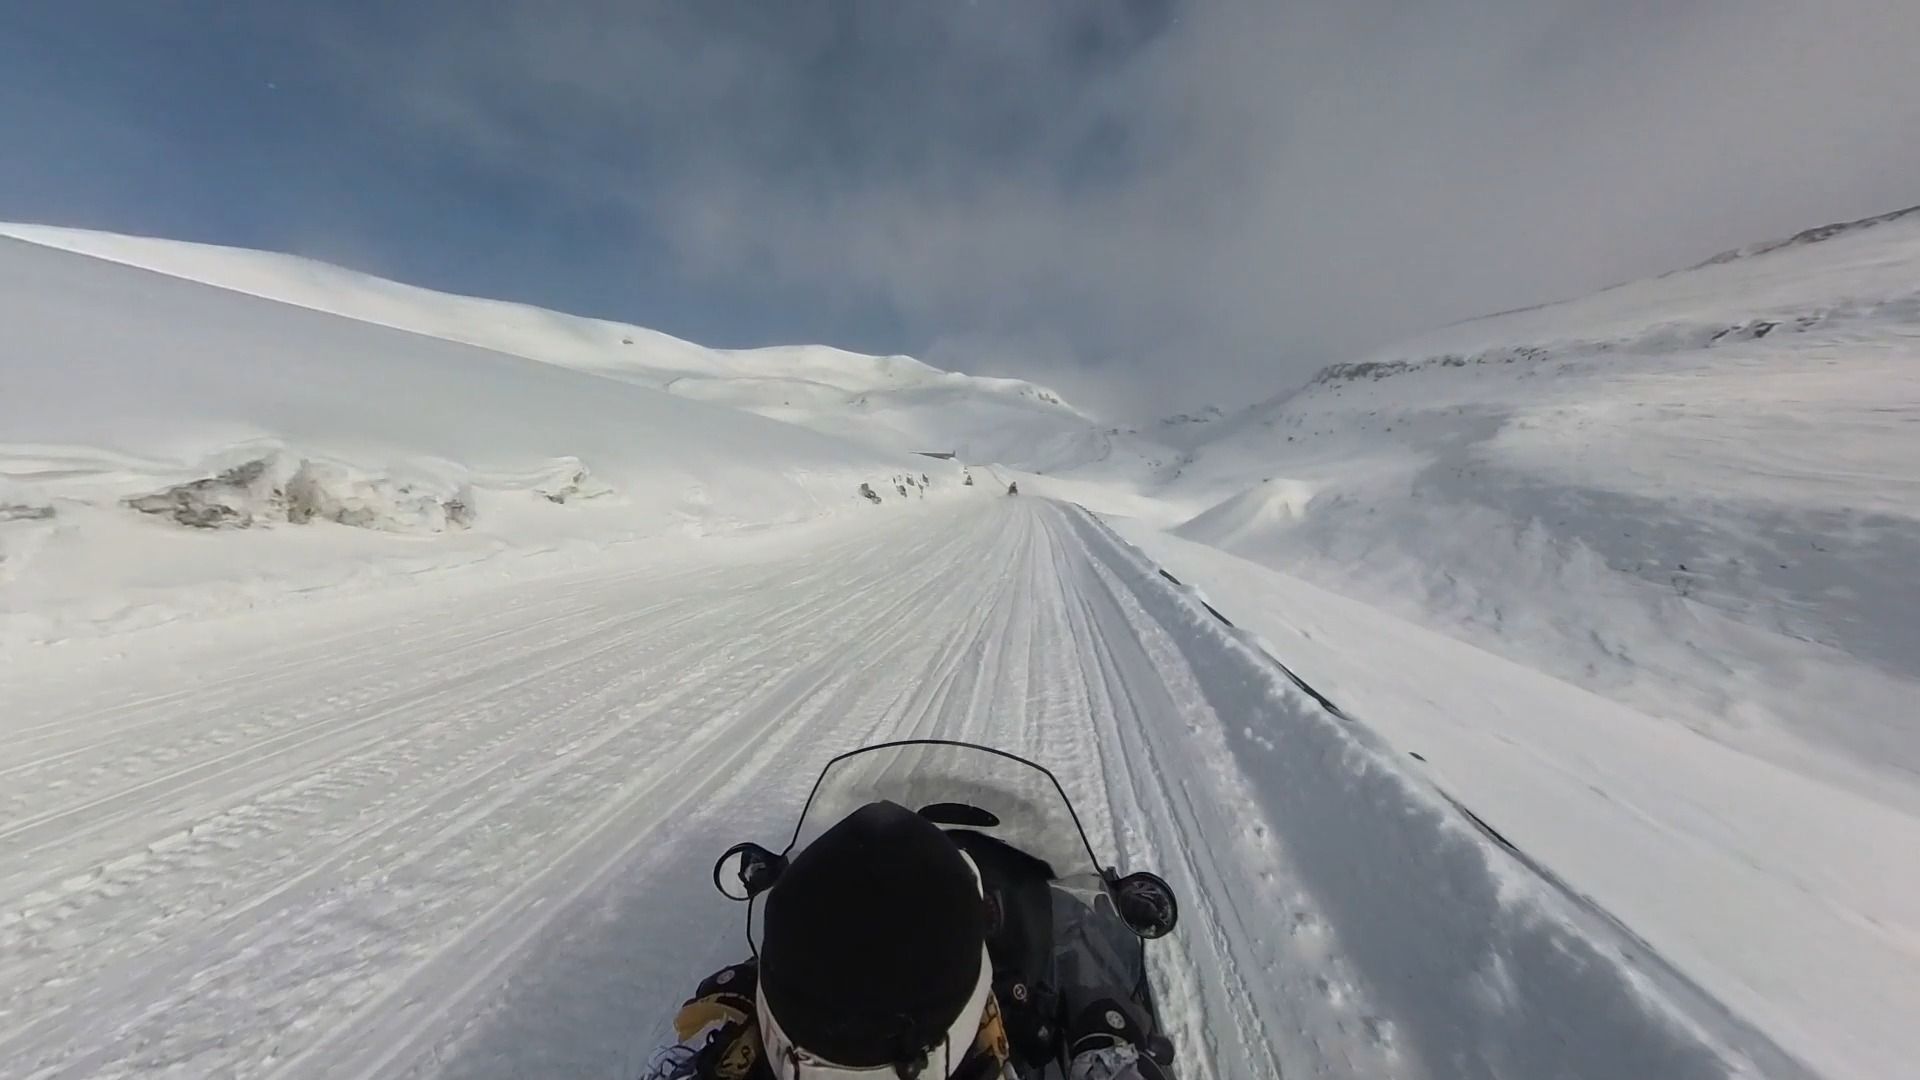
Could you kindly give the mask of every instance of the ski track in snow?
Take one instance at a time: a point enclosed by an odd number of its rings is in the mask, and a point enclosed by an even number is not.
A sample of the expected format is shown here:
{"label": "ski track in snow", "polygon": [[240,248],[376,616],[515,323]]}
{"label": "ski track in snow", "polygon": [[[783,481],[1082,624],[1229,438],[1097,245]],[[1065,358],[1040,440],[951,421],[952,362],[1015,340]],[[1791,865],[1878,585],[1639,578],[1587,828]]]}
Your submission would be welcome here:
{"label": "ski track in snow", "polygon": [[[1183,897],[1182,930],[1148,950],[1184,1077],[1212,1077],[1621,1075],[1629,1063],[1673,1077],[1741,1072],[1745,1058],[1668,1013],[1645,986],[1577,949],[1552,911],[1510,898],[1488,848],[1459,827],[1424,862],[1389,848],[1369,857],[1370,828],[1431,829],[1429,805],[1349,821],[1343,842],[1299,846],[1298,837],[1393,784],[1337,726],[1077,510],[1029,497],[900,511],[824,532],[787,555],[569,573],[539,580],[380,594],[51,648],[0,671],[0,1075],[26,1077],[634,1076],[699,977],[746,953],[743,912],[711,891],[711,859],[734,839],[783,844],[818,768],[832,754],[886,738],[934,736],[982,741],[1032,756],[1059,773],[1103,855],[1166,875]],[[1445,945],[1446,955],[1384,960],[1335,920],[1332,851],[1380,862],[1361,914],[1398,913],[1410,921],[1392,940],[1417,941],[1427,906],[1460,902],[1461,926],[1518,904],[1517,928]],[[1292,827],[1277,818],[1290,770],[1319,769],[1352,798]],[[1577,990],[1553,1031],[1523,1031],[1562,983]],[[1306,755],[1266,776],[1248,766],[1294,739]],[[1436,866],[1450,877],[1425,901],[1406,896],[1412,878]],[[1453,986],[1449,999],[1414,1006],[1420,989]]]}

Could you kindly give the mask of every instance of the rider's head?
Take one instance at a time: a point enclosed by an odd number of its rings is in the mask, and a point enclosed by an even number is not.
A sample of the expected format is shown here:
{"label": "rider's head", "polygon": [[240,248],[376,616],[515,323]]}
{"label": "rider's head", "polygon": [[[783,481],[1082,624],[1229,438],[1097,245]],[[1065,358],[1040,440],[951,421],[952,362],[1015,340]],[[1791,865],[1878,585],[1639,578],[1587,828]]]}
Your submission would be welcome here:
{"label": "rider's head", "polygon": [[974,867],[945,833],[922,816],[891,802],[877,802],[852,813],[803,849],[767,895],[759,977],[759,1023],[773,1074],[785,1078],[947,1076],[972,1046],[987,1000],[991,971],[985,952],[985,911]]}

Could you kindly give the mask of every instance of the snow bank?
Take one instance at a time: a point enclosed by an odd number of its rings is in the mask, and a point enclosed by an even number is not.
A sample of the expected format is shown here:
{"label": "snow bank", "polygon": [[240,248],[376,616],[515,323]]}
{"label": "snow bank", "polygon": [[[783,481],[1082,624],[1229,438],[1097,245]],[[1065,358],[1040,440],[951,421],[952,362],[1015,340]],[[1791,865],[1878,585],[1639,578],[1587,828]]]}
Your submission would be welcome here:
{"label": "snow bank", "polygon": [[1328,947],[1351,963],[1360,982],[1399,1029],[1381,1036],[1407,1044],[1433,1077],[1545,1076],[1646,1077],[1797,1076],[1805,1072],[1765,1039],[1734,1020],[1652,953],[1570,895],[1556,890],[1480,831],[1443,796],[1405,772],[1405,758],[1364,727],[1329,713],[1285,677],[1244,633],[1227,629],[1199,604],[1168,587],[1149,563],[1086,515],[1075,515],[1076,533],[1107,567],[1130,567],[1116,581],[1151,620],[1174,629],[1167,642],[1189,666],[1210,710],[1224,719],[1231,752],[1299,885],[1309,893],[1336,940]]}
{"label": "snow bank", "polygon": [[1588,898],[1732,1010],[1829,1076],[1890,1076],[1920,1052],[1909,1017],[1920,1005],[1920,961],[1909,943],[1920,936],[1920,869],[1890,853],[1920,848],[1920,818],[1885,806],[1864,793],[1791,771],[1280,572],[1137,525],[1120,523],[1121,532],[1261,641],[1261,646],[1391,744],[1398,758],[1438,784],[1582,897]]}
{"label": "snow bank", "polygon": [[506,551],[575,549],[678,532],[760,525],[867,507],[858,486],[913,474],[916,493],[961,491],[957,465],[888,453],[752,415],[549,364],[322,313],[23,242],[0,241],[0,468],[0,636],[59,636],[95,624],[118,626],[160,618],[176,607],[221,607],[324,585],[470,563]]}

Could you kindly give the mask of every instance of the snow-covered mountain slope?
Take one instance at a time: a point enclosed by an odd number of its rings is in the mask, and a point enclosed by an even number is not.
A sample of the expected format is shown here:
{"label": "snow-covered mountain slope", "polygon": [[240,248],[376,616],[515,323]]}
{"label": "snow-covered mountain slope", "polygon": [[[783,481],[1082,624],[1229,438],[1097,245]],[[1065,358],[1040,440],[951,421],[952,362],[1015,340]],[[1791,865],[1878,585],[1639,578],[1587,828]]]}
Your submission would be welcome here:
{"label": "snow-covered mountain slope", "polygon": [[480,559],[503,550],[556,552],[689,528],[705,531],[869,508],[862,483],[884,501],[960,489],[959,466],[884,451],[746,413],[551,364],[289,305],[18,240],[0,242],[0,635],[50,636],[91,624],[151,621],[182,608],[247,604],[261,595]]}
{"label": "snow-covered mountain slope", "polygon": [[1099,426],[1048,389],[1023,380],[974,376],[940,370],[907,356],[870,356],[824,346],[783,346],[743,350],[710,349],[642,327],[571,315],[521,304],[440,293],[285,254],[47,226],[0,223],[0,233],[312,309],[615,378],[684,396],[738,408],[840,437],[857,438],[890,451],[952,452],[967,460],[1045,468],[1097,459]]}
{"label": "snow-covered mountain slope", "polygon": [[1920,213],[1818,232],[1573,301],[1462,323],[1323,371],[1310,385],[1233,419],[1193,453],[1171,491],[1212,505],[1181,532],[1378,604],[1537,668],[1790,766],[1867,787],[1906,806],[1920,806],[1920,739],[1913,716],[1920,689],[1920,309]]}
{"label": "snow-covered mountain slope", "polygon": [[1792,1079],[1801,1074],[1765,1040],[1729,1020],[1659,961],[1487,839],[1363,728],[1337,720],[1082,513],[1036,499],[920,502],[895,514],[611,553],[598,567],[523,581],[445,576],[407,594],[378,593],[35,649],[0,675],[0,1060],[22,1077],[255,1076],[306,1077],[637,1077],[677,1007],[703,975],[747,955],[741,910],[711,888],[712,859],[733,842],[787,837],[821,763],[837,752],[889,738],[933,735],[984,741],[1050,765],[1076,804],[1093,842],[1121,868],[1159,870],[1181,895],[1182,927],[1147,950],[1156,992],[1189,1080],[1276,1080],[1281,1077]]}
{"label": "snow-covered mountain slope", "polygon": [[1189,450],[1217,436],[1227,418],[1227,413],[1218,406],[1206,405],[1188,411],[1163,417],[1127,431],[1157,443],[1183,450]]}
{"label": "snow-covered mountain slope", "polygon": [[1920,393],[1920,212],[1903,213],[1748,247],[1692,268],[1571,301],[1460,323],[1324,371],[1307,386],[1211,424],[1161,487],[1142,490],[1023,475],[1021,486],[1134,518],[1118,527],[1178,577],[1205,589],[1220,610],[1539,865],[1821,1076],[1871,1079],[1900,1074],[1920,1053],[1909,1018],[1920,1005],[1920,887],[1905,856],[1920,840]]}

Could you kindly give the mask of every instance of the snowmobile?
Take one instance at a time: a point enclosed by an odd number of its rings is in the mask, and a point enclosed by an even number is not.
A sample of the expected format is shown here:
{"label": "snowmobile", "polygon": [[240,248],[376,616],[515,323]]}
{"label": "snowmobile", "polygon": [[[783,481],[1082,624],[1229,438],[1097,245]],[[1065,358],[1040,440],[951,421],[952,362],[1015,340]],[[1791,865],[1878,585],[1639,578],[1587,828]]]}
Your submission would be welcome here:
{"label": "snowmobile", "polygon": [[1173,1063],[1174,1048],[1164,1034],[1146,976],[1145,943],[1169,934],[1178,922],[1178,904],[1170,885],[1153,873],[1103,868],[1065,792],[1051,772],[1031,761],[994,748],[950,740],[920,739],[873,744],[832,758],[815,781],[790,840],[779,853],[750,842],[731,846],[714,865],[713,884],[730,899],[748,904],[748,943],[755,947],[754,901],[776,885],[794,855],[849,814],[882,800],[913,809],[943,830],[976,866],[987,915],[987,945],[995,996],[1001,1000],[1015,1071],[1022,1080],[1058,1078],[1066,1069],[1066,1008],[1076,989],[1095,988],[1128,996],[1147,1027],[1146,1053],[1167,1067]]}

